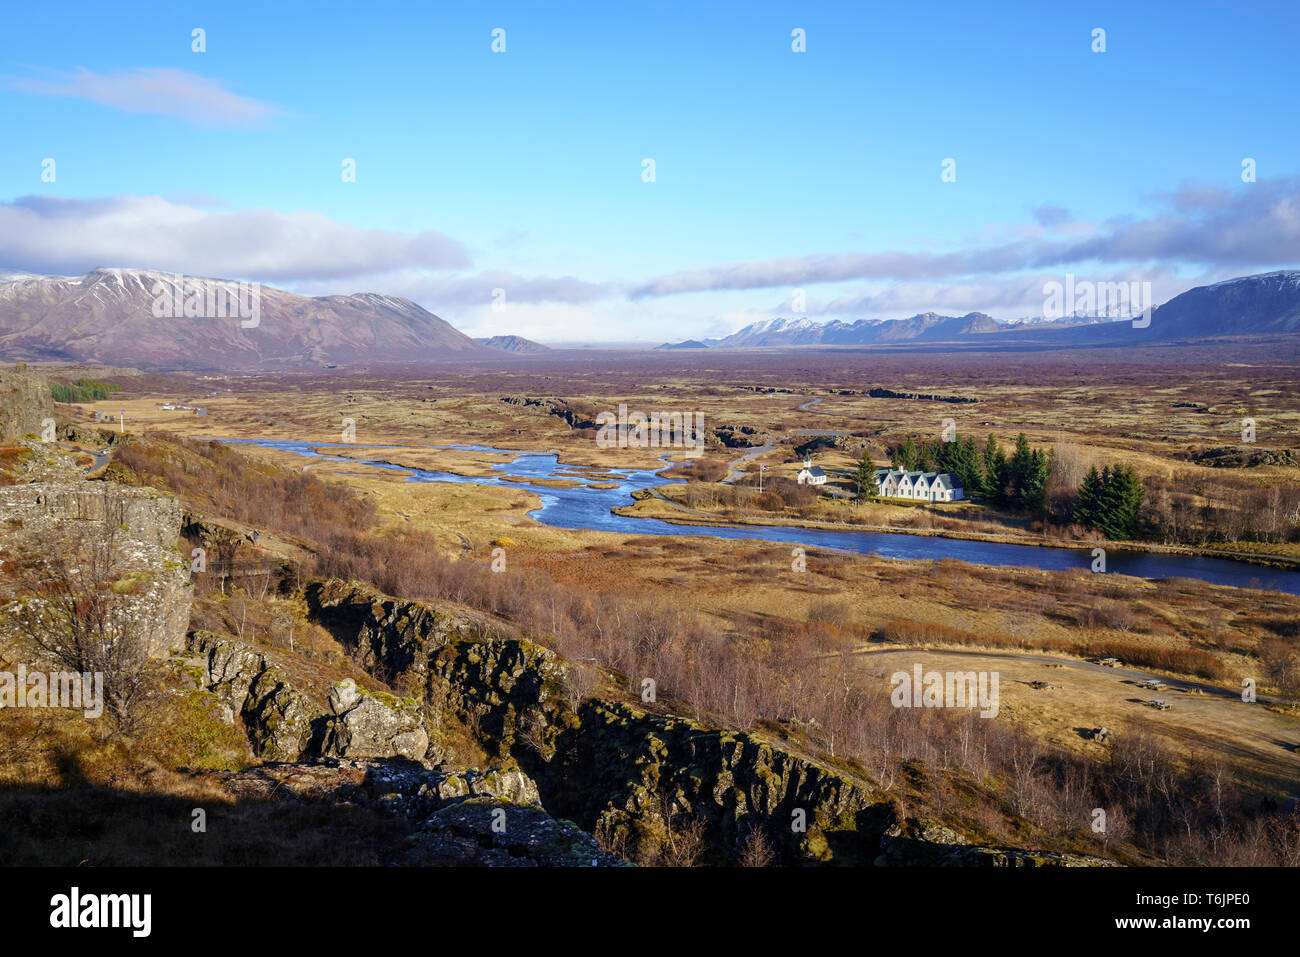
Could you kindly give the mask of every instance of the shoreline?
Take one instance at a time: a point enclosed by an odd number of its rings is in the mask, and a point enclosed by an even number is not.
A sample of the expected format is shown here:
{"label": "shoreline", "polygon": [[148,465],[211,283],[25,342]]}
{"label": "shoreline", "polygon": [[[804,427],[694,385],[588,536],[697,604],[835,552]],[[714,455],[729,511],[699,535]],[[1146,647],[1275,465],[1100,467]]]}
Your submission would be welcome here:
{"label": "shoreline", "polygon": [[[1119,551],[1175,554],[1234,561],[1257,566],[1291,571],[1300,570],[1300,559],[1252,553],[1225,551],[1195,546],[1163,545],[1158,543],[1127,541],[1082,542],[1060,542],[1006,535],[873,525],[852,525],[840,523],[785,521],[775,518],[767,521],[714,519],[706,516],[695,518],[685,515],[665,515],[637,514],[634,510],[643,498],[630,505],[610,509],[613,513],[630,518],[652,518],[679,525],[706,527],[776,527],[838,532],[871,532],[887,534],[901,534],[1003,544],[1086,551],[1097,548]],[[654,496],[684,512],[688,509],[664,497]]]}

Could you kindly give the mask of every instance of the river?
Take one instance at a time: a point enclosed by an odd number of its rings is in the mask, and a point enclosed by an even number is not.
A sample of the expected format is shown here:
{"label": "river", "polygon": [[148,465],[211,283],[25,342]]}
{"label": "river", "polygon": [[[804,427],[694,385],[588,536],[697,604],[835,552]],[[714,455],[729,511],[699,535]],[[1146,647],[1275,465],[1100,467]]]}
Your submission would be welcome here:
{"label": "river", "polygon": [[[527,514],[541,524],[568,529],[585,529],[638,535],[691,536],[757,540],[878,555],[889,559],[920,560],[954,559],[977,564],[1032,567],[1047,570],[1090,568],[1093,558],[1089,549],[1027,546],[902,533],[827,530],[773,526],[686,526],[655,519],[615,515],[610,509],[630,504],[632,491],[680,482],[661,474],[665,469],[585,469],[582,481],[618,484],[614,489],[552,488],[507,481],[500,477],[475,477],[334,455],[315,450],[350,447],[344,444],[272,440],[220,440],[232,444],[245,444],[291,452],[305,457],[359,464],[409,473],[408,481],[466,483],[522,488],[540,496],[541,506]],[[1268,567],[1230,559],[1107,548],[1106,572],[1153,579],[1183,577],[1237,587],[1274,590],[1300,596],[1300,571]],[[554,474],[574,468],[560,465],[556,454],[463,445],[423,446],[364,446],[375,450],[473,450],[517,456],[511,463],[492,466],[511,476],[540,479],[569,477]]]}

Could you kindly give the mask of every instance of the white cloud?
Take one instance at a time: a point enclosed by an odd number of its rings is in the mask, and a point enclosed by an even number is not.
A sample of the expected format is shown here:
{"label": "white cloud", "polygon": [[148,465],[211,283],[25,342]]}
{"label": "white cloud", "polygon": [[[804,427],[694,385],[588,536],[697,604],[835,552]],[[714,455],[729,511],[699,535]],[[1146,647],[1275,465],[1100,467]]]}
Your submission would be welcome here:
{"label": "white cloud", "polygon": [[606,342],[627,336],[620,322],[611,321],[610,309],[554,303],[539,304],[522,303],[508,306],[498,313],[489,307],[474,308],[452,322],[468,334],[477,337],[513,334],[544,343],[558,343],[583,341]]}
{"label": "white cloud", "polygon": [[221,81],[187,71],[168,68],[142,68],[110,74],[100,74],[84,69],[73,71],[48,71],[45,78],[8,78],[7,86],[40,95],[81,99],[128,112],[163,115],[179,118],[198,126],[250,127],[261,126],[285,112],[272,104],[238,94],[226,88]]}
{"label": "white cloud", "polygon": [[[609,284],[588,282],[574,277],[524,277],[505,270],[487,270],[471,275],[431,275],[425,272],[409,270],[375,278],[385,293],[402,296],[424,303],[437,303],[440,308],[461,307],[471,308],[490,305],[495,301],[503,301],[507,307],[516,304],[565,303],[586,303],[609,298],[619,291]],[[504,295],[495,295],[499,289]]]}
{"label": "white cloud", "polygon": [[[1038,317],[1044,314],[1046,298],[1044,287],[1048,282],[1065,283],[1066,271],[991,279],[968,279],[945,283],[909,283],[886,285],[868,285],[849,289],[829,300],[809,300],[805,315],[832,317],[846,320],[903,318],[930,311],[948,315],[961,315],[978,311],[1003,319]],[[1180,277],[1169,269],[1070,269],[1077,281],[1104,283],[1147,281],[1152,282],[1152,295],[1156,302],[1163,302],[1195,286],[1227,277],[1218,275],[1198,278]],[[787,301],[778,306],[770,315],[791,316]]]}
{"label": "white cloud", "polygon": [[1282,179],[1234,190],[1186,187],[1153,198],[1162,208],[1152,217],[1118,219],[1096,229],[1089,224],[1069,221],[1067,211],[1049,207],[1046,216],[1056,233],[1073,238],[1053,241],[1029,234],[998,244],[970,246],[940,253],[893,250],[871,253],[839,253],[734,262],[717,266],[679,271],[650,279],[629,292],[634,299],[655,298],[695,292],[747,290],[860,280],[935,281],[1012,274],[1028,270],[1059,269],[1093,262],[1119,265],[1196,263],[1208,268],[1239,267],[1240,272],[1290,265],[1300,259],[1300,179]]}
{"label": "white cloud", "polygon": [[0,266],[37,273],[80,274],[100,266],[142,267],[224,278],[242,278],[268,282],[368,276],[405,268],[447,269],[468,266],[468,255],[462,244],[435,230],[412,233],[360,228],[307,211],[284,213],[268,209],[239,210],[202,209],[154,196],[124,196],[95,199],[69,199],[31,196],[0,204]]}

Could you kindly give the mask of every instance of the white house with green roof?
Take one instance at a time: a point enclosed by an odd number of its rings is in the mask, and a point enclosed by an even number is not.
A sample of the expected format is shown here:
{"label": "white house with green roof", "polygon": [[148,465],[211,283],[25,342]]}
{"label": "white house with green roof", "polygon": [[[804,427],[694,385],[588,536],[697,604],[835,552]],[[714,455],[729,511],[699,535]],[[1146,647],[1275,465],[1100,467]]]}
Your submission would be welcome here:
{"label": "white house with green roof", "polygon": [[964,499],[964,489],[960,480],[955,473],[924,472],[882,468],[875,471],[875,479],[878,497],[947,502]]}

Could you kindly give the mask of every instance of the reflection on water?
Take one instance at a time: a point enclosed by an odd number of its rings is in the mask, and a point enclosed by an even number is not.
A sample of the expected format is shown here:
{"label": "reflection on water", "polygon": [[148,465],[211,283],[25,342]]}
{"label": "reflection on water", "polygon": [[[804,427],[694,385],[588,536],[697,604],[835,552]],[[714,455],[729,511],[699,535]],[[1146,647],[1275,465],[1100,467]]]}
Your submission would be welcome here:
{"label": "reflection on water", "polygon": [[[461,444],[422,447],[392,446],[364,446],[380,450],[466,450],[515,455],[513,461],[492,466],[503,474],[496,477],[474,477],[329,454],[316,449],[349,448],[340,444],[268,440],[221,440],[292,452],[300,455],[409,473],[408,482],[474,483],[525,489],[540,498],[542,505],[528,514],[538,522],[557,528],[598,530],[640,535],[691,536],[758,540],[834,549],[898,559],[919,560],[955,559],[979,564],[1060,570],[1091,567],[1090,550],[995,543],[901,533],[846,531],[775,527],[709,527],[677,525],[652,518],[636,518],[613,514],[610,509],[630,504],[632,491],[681,482],[661,474],[663,470],[584,468],[586,482],[615,484],[615,488],[550,488],[504,481],[506,475],[518,478],[566,478],[561,473],[576,467],[559,465],[558,455]],[[1278,569],[1225,559],[1107,549],[1107,572],[1150,578],[1184,577],[1240,587],[1266,588],[1300,595],[1300,571]]]}

